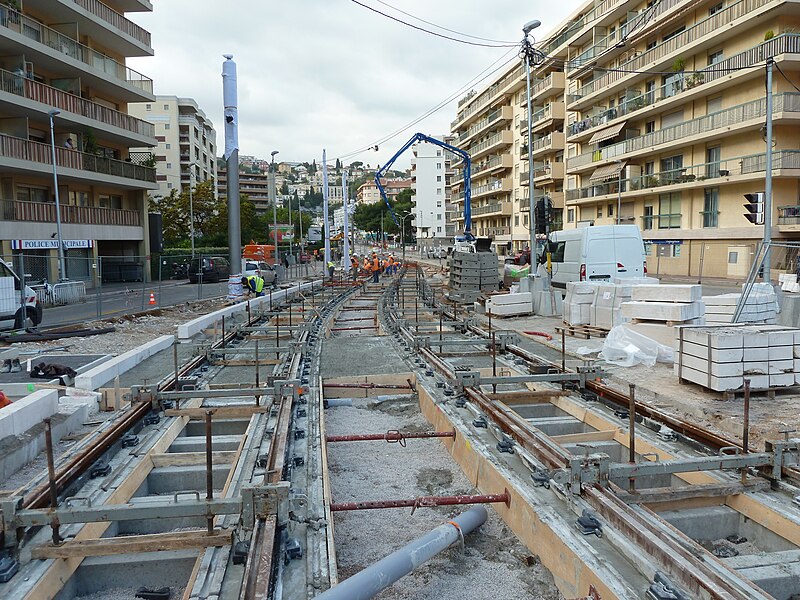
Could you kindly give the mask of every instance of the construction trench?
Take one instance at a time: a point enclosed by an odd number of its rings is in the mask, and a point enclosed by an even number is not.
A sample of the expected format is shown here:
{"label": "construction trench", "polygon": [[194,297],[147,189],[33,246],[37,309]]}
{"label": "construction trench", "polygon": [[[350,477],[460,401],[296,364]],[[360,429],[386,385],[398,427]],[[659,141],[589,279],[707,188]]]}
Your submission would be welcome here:
{"label": "construction trench", "polygon": [[790,431],[758,452],[637,400],[635,386],[623,393],[608,386],[598,368],[571,360],[494,323],[483,324],[461,306],[448,303],[430,269],[412,263],[395,278],[384,277],[380,284],[340,280],[317,281],[178,327],[178,339],[117,376],[114,394],[118,409],[29,482],[1,497],[4,557],[0,562],[0,597],[12,599],[134,598],[162,599],[339,598],[610,598],[787,599],[800,597],[800,447]]}

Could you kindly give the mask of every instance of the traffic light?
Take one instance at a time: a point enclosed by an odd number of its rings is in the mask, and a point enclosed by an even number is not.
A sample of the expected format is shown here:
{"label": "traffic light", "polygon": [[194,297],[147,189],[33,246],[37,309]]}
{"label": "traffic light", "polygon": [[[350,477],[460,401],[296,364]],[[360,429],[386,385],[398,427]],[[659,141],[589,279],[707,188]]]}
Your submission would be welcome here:
{"label": "traffic light", "polygon": [[549,230],[550,221],[552,217],[552,202],[549,196],[545,196],[536,201],[535,209],[536,227],[535,234],[546,234]]}
{"label": "traffic light", "polygon": [[765,195],[763,192],[743,194],[747,201],[744,205],[745,210],[747,211],[744,215],[748,221],[756,225],[760,225],[764,224]]}

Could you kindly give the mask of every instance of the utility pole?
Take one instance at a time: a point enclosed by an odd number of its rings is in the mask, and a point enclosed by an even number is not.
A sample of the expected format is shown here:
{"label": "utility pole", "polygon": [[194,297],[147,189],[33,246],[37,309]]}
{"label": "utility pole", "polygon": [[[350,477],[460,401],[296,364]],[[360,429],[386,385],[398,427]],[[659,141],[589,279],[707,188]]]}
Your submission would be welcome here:
{"label": "utility pole", "polygon": [[226,60],[223,64],[223,84],[225,131],[225,149],[224,156],[226,160],[227,179],[229,261],[232,272],[229,279],[229,297],[235,297],[241,295],[241,226],[238,161],[238,109],[236,64],[232,59],[232,55],[225,55]]}
{"label": "utility pole", "polygon": [[536,231],[534,197],[534,175],[533,154],[531,84],[531,60],[535,51],[529,37],[530,32],[541,24],[537,19],[528,23],[523,27],[524,37],[522,43],[522,53],[524,54],[526,70],[527,126],[527,149],[529,173],[528,183],[529,195],[530,253],[530,272],[533,276],[536,257]]}
{"label": "utility pole", "polygon": [[345,273],[349,273],[350,269],[350,255],[349,232],[349,220],[348,216],[349,208],[348,204],[347,177],[347,170],[342,169],[342,176],[343,210],[344,214],[343,219],[343,266]]}
{"label": "utility pole", "polygon": [[273,207],[273,239],[275,247],[274,262],[276,264],[281,264],[280,257],[280,253],[278,240],[277,221],[277,204],[275,184],[275,167],[274,156],[280,152],[275,150],[271,152],[271,157],[269,185],[269,190]]}
{"label": "utility pole", "polygon": [[329,214],[329,198],[328,175],[326,157],[326,150],[323,149],[322,163],[323,173],[323,207],[324,229],[324,272],[327,272],[328,264],[331,259],[330,231]]}
{"label": "utility pole", "polygon": [[765,245],[763,272],[763,282],[771,283],[771,235],[773,203],[772,193],[773,145],[773,110],[772,79],[774,59],[770,56],[766,61],[766,165],[764,212],[764,232],[763,241]]}

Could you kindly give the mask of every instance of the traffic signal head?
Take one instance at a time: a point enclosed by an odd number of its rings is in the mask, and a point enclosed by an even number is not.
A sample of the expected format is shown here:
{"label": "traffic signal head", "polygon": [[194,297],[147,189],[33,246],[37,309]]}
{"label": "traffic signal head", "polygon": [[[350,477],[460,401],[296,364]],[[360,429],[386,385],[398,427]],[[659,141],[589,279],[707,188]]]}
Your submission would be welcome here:
{"label": "traffic signal head", "polygon": [[765,199],[765,195],[762,191],[757,193],[752,193],[744,194],[746,201],[744,207],[746,211],[744,214],[747,220],[756,225],[760,225],[764,224]]}

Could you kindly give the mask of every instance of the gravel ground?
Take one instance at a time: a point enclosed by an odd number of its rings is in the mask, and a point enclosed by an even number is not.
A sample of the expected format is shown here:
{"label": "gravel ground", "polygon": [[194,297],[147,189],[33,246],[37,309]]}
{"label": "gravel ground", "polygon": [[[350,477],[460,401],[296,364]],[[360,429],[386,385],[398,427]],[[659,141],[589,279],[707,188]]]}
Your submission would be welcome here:
{"label": "gravel ground", "polygon": [[[135,594],[137,590],[132,588],[114,588],[105,590],[86,595],[76,596],[73,600],[135,600]],[[184,588],[171,588],[169,599],[176,599],[181,598],[184,592]]]}
{"label": "gravel ground", "polygon": [[[546,600],[562,598],[549,573],[516,538],[494,511],[489,508],[489,519],[480,529],[467,536],[465,547],[453,546],[376,596],[380,600],[464,598],[475,600],[506,598],[524,598]],[[410,440],[407,448],[381,442],[356,442],[331,444],[328,449],[333,501],[341,501],[409,498],[425,495],[443,495],[477,493],[438,440]],[[467,509],[467,507],[420,508],[412,516],[409,509],[374,510],[335,514],[335,537],[340,580],[346,578]],[[382,432],[392,429],[408,431],[427,431],[431,428],[419,412],[415,398],[409,397],[377,403],[371,399],[355,400],[353,407],[339,407],[326,411],[327,434]]]}

